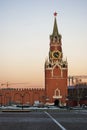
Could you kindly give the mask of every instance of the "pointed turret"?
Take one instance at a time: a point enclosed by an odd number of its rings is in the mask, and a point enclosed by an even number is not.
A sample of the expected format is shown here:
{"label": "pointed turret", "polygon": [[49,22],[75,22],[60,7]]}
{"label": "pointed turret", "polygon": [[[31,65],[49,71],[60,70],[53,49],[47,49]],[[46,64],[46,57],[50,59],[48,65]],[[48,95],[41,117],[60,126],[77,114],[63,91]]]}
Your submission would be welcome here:
{"label": "pointed turret", "polygon": [[54,23],[53,32],[51,36],[50,37],[51,41],[55,40],[58,41],[61,39],[61,36],[58,31],[57,22],[56,18],[57,14],[55,11],[54,15],[55,19],[54,18]]}
{"label": "pointed turret", "polygon": [[58,29],[57,24],[56,17],[55,17],[53,30],[53,34],[51,34],[55,37],[56,35],[58,38]]}

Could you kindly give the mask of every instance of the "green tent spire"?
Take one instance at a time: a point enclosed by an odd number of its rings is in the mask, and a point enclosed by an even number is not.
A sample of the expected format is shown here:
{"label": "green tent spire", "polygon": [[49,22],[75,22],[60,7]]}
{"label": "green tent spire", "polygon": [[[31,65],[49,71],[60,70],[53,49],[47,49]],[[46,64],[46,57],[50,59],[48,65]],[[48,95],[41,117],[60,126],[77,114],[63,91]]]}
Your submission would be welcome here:
{"label": "green tent spire", "polygon": [[55,36],[58,37],[59,33],[58,34],[58,29],[57,24],[56,17],[55,17],[53,30],[53,35],[52,33],[53,37]]}
{"label": "green tent spire", "polygon": [[54,16],[54,23],[53,32],[51,36],[50,34],[50,38],[52,42],[54,38],[55,40],[55,37],[57,41],[61,40],[61,36],[58,31],[57,22],[56,18],[57,14],[55,11]]}

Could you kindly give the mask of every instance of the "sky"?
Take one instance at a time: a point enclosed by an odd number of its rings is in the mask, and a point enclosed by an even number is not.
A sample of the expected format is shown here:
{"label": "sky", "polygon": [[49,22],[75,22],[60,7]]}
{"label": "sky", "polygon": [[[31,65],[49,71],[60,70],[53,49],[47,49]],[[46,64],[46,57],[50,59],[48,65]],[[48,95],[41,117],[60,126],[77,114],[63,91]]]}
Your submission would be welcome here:
{"label": "sky", "polygon": [[[48,56],[49,50],[49,45],[50,41],[49,36],[52,34],[54,22],[54,18],[53,14],[55,11],[58,13],[57,18],[57,23],[59,32],[62,36],[62,40],[63,56],[65,58],[67,58],[68,64],[68,75],[87,75],[87,0],[0,0],[0,82],[3,83],[7,82],[11,83],[27,83],[29,84],[23,86],[26,87],[44,87],[44,66],[45,60]],[[18,88],[18,84],[16,84],[17,86]]]}

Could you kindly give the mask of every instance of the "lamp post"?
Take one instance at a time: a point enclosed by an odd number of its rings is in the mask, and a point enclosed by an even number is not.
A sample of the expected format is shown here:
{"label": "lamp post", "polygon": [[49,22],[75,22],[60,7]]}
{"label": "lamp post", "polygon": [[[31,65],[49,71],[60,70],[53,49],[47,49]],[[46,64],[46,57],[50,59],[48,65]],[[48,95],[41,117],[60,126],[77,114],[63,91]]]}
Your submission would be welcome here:
{"label": "lamp post", "polygon": [[2,105],[2,94],[0,94],[1,100],[1,107]]}
{"label": "lamp post", "polygon": [[21,94],[22,100],[22,111],[23,109],[23,102],[24,94]]}
{"label": "lamp post", "polygon": [[80,93],[79,89],[80,85],[78,83],[77,86],[77,106],[80,106]]}

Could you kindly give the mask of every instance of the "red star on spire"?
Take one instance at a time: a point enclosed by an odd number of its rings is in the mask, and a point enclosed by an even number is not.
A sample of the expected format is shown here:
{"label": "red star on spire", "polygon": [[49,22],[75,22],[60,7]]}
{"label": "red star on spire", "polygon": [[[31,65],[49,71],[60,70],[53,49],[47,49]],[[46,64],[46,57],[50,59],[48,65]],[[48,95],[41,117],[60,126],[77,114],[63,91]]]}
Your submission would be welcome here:
{"label": "red star on spire", "polygon": [[54,12],[54,16],[57,16],[57,12]]}

